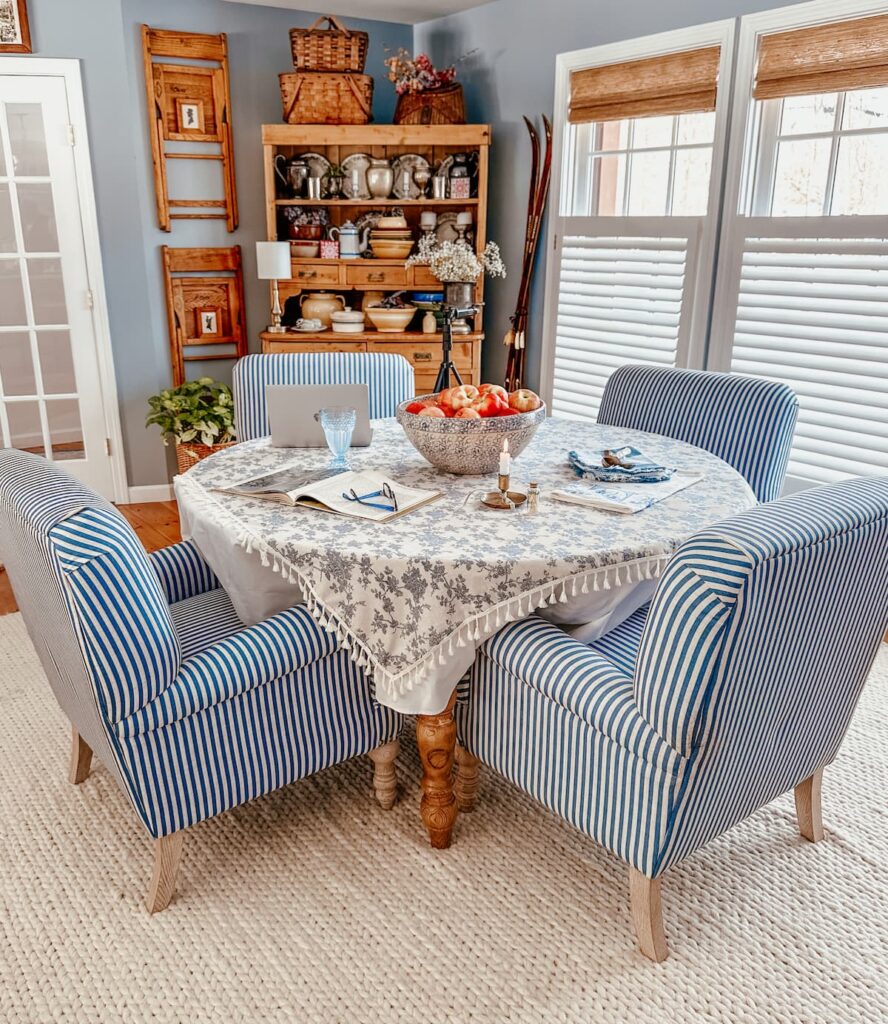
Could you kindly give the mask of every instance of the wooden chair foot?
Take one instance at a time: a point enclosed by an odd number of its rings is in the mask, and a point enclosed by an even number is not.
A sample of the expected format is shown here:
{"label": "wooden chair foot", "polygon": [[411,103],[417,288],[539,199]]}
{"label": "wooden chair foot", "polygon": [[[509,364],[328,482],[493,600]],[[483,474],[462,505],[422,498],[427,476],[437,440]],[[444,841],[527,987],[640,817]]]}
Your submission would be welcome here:
{"label": "wooden chair foot", "polygon": [[821,790],[823,769],[819,770],[796,786],[794,792],[799,830],[802,836],[811,842],[816,843],[824,838],[821,807]]}
{"label": "wooden chair foot", "polygon": [[147,910],[152,914],[162,911],[168,906],[174,894],[185,833],[179,831],[155,840],[155,858],[151,884],[146,902]]}
{"label": "wooden chair foot", "polygon": [[396,800],[397,794],[397,784],[395,764],[399,751],[399,740],[393,740],[370,751],[369,756],[374,764],[374,787],[376,798],[381,807],[387,810],[392,808]]}
{"label": "wooden chair foot", "polygon": [[69,781],[73,784],[79,784],[86,780],[90,771],[92,756],[92,751],[77,731],[76,727],[72,726],[72,743],[69,772]]}
{"label": "wooden chair foot", "polygon": [[660,887],[660,879],[650,879],[634,868],[630,867],[630,907],[639,947],[642,954],[655,962],[663,962],[668,956],[668,948],[663,926]]}
{"label": "wooden chair foot", "polygon": [[454,784],[454,789],[458,810],[462,812],[471,812],[475,808],[480,780],[479,771],[480,759],[457,744],[455,754],[457,772]]}

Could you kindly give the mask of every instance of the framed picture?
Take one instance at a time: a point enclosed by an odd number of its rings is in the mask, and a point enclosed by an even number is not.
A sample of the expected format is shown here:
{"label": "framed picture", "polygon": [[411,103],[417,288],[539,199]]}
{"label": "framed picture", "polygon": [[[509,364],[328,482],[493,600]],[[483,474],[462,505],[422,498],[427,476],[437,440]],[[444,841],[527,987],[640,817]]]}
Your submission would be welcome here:
{"label": "framed picture", "polygon": [[26,0],[0,0],[0,53],[31,53],[32,49],[26,4]]}
{"label": "framed picture", "polygon": [[203,104],[199,101],[179,99],[177,103],[178,124],[179,132],[204,132],[204,119]]}
{"label": "framed picture", "polygon": [[201,337],[207,336],[212,337],[218,336],[221,332],[220,323],[220,311],[218,307],[201,307],[196,310],[198,321],[198,336]]}

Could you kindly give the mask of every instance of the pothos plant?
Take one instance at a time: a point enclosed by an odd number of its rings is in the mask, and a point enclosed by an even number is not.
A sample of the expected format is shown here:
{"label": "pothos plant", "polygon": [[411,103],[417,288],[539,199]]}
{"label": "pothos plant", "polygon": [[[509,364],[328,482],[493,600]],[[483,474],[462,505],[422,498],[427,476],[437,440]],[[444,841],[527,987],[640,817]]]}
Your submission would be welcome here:
{"label": "pothos plant", "polygon": [[209,446],[227,443],[235,439],[232,392],[228,386],[209,377],[203,377],[193,381],[188,381],[177,387],[164,390],[147,400],[151,410],[146,419],[146,426],[158,425],[162,432],[164,445],[168,445],[171,439],[176,444],[200,443]]}

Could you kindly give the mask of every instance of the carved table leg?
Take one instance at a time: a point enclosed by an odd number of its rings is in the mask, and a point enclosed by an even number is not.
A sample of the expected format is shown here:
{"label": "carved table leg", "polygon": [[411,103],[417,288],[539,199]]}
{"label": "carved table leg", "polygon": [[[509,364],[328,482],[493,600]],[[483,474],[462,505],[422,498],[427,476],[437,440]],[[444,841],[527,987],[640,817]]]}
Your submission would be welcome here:
{"label": "carved table leg", "polygon": [[474,810],[479,784],[479,759],[457,744],[456,751],[457,773],[454,787],[459,813],[467,813]]}
{"label": "carved table leg", "polygon": [[456,737],[456,727],[453,717],[453,712],[456,696],[454,691],[445,710],[437,715],[418,715],[416,722],[417,745],[423,769],[422,788],[423,792],[420,808],[422,819],[429,834],[431,846],[437,849],[446,849],[450,845],[457,809],[453,786],[453,772]]}

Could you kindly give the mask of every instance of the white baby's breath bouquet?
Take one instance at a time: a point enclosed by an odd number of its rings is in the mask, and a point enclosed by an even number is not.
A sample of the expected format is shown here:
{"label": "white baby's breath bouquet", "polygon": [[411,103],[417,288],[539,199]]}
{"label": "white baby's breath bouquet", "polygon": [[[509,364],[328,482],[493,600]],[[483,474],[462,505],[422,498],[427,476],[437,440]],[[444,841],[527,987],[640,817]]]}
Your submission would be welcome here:
{"label": "white baby's breath bouquet", "polygon": [[426,235],[419,242],[416,253],[409,258],[406,265],[428,265],[433,275],[441,282],[456,282],[469,283],[474,282],[484,273],[492,277],[506,277],[506,269],[498,245],[494,242],[488,242],[483,252],[479,255],[464,241],[440,241],[432,235]]}

